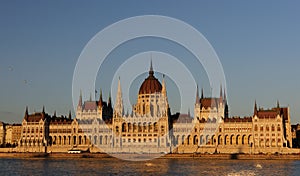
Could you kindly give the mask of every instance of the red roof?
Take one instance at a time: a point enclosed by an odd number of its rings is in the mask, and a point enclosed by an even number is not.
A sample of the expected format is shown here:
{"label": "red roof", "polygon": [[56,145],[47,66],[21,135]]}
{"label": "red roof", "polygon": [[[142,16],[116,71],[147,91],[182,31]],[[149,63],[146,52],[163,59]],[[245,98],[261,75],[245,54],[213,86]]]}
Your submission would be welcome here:
{"label": "red roof", "polygon": [[261,110],[257,112],[258,119],[259,118],[276,118],[278,114],[278,112],[273,110]]}
{"label": "red roof", "polygon": [[96,110],[97,109],[97,105],[96,101],[86,101],[84,104],[84,105],[83,109],[86,110]]}
{"label": "red roof", "polygon": [[201,107],[207,108],[209,107],[211,108],[218,107],[218,106],[220,103],[221,99],[219,98],[202,98],[200,99]]}
{"label": "red roof", "polygon": [[139,94],[150,94],[158,92],[161,92],[162,88],[162,87],[161,83],[158,81],[159,80],[152,75],[149,75],[142,84],[139,90]]}
{"label": "red roof", "polygon": [[39,122],[42,118],[42,120],[46,120],[45,119],[47,115],[48,114],[46,114],[42,112],[38,112],[27,116],[25,116],[25,120],[28,122]]}
{"label": "red roof", "polygon": [[260,118],[276,118],[277,116],[278,115],[283,116],[284,120],[288,120],[288,108],[286,107],[282,108],[279,107],[275,108],[274,108],[266,110],[261,109],[257,111],[257,116]]}
{"label": "red roof", "polygon": [[189,114],[180,114],[179,117],[175,122],[176,123],[192,123],[192,119],[193,120],[190,116]]}

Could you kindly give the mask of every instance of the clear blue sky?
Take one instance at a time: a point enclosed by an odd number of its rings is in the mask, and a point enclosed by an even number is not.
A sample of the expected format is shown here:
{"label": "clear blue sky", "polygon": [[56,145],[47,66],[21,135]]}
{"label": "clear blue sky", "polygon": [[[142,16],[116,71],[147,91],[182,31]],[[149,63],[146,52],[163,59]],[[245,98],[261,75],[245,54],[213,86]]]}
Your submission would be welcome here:
{"label": "clear blue sky", "polygon": [[[41,110],[44,104],[47,112],[52,113],[56,110],[58,114],[66,115],[72,107],[72,78],[75,65],[80,54],[85,45],[94,35],[105,27],[115,22],[132,16],[153,14],[168,16],[182,20],[191,25],[201,32],[213,46],[218,55],[223,66],[227,82],[227,91],[230,110],[231,115],[247,116],[252,115],[255,98],[259,106],[270,108],[276,105],[278,99],[281,105],[290,107],[292,123],[300,122],[300,77],[300,34],[300,5],[299,1],[186,1],[177,2],[173,1],[93,1],[20,1],[8,0],[0,2],[0,90],[0,120],[7,122],[21,122],[26,105],[29,106],[31,112]],[[123,47],[140,46],[142,51],[155,48],[149,41],[148,45],[139,46],[139,40]],[[108,88],[101,84],[101,80],[96,87],[103,87],[103,92],[106,99],[108,92]],[[119,50],[118,54],[130,55]],[[173,50],[166,46],[165,50]],[[155,45],[160,42],[154,41]],[[201,87],[206,87],[200,83]]]}

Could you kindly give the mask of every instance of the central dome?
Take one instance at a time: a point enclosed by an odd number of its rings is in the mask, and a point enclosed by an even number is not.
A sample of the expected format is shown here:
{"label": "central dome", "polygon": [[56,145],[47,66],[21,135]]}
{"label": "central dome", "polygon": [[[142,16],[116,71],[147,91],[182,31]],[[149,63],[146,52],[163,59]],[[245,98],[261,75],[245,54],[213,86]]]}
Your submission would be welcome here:
{"label": "central dome", "polygon": [[161,92],[162,88],[162,86],[161,84],[158,80],[158,79],[154,77],[154,72],[152,66],[152,60],[151,63],[150,68],[149,75],[144,81],[141,86],[139,90],[139,94],[150,94],[158,92]]}

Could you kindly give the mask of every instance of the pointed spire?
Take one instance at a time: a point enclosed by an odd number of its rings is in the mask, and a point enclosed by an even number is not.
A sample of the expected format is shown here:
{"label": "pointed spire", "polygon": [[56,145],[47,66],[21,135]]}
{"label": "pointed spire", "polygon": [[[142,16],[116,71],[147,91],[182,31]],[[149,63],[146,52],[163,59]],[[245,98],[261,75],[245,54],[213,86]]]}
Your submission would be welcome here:
{"label": "pointed spire", "polygon": [[28,119],[28,115],[29,117],[28,110],[28,106],[26,106],[26,108],[24,118],[27,122]]}
{"label": "pointed spire", "polygon": [[82,91],[80,89],[80,95],[78,105],[78,107],[82,107]]}
{"label": "pointed spire", "polygon": [[165,97],[167,95],[165,81],[165,76],[163,73],[162,86],[162,93]]}
{"label": "pointed spire", "polygon": [[154,74],[152,62],[152,53],[151,55],[150,66],[149,75],[153,75]]}
{"label": "pointed spire", "polygon": [[223,95],[222,84],[220,84],[220,102],[218,103],[223,103]]}
{"label": "pointed spire", "polygon": [[134,105],[132,105],[131,111],[131,115],[129,116],[133,117],[134,109]]}
{"label": "pointed spire", "polygon": [[103,105],[102,91],[101,87],[100,89],[100,94],[99,99],[98,106],[102,107]]}
{"label": "pointed spire", "polygon": [[28,106],[26,106],[25,115],[26,116],[28,116]]}
{"label": "pointed spire", "polygon": [[225,105],[224,116],[226,118],[228,118],[229,114],[229,112],[228,108],[229,110],[228,105],[226,101]]}
{"label": "pointed spire", "polygon": [[257,115],[257,104],[255,99],[254,111],[254,115]]}
{"label": "pointed spire", "polygon": [[117,89],[118,92],[116,93],[122,95],[121,86],[120,80],[120,76],[119,75],[118,84],[118,91]]}
{"label": "pointed spire", "polygon": [[111,102],[111,93],[109,92],[108,105],[108,107],[112,107]]}
{"label": "pointed spire", "polygon": [[220,86],[220,98],[223,98],[223,94],[222,93],[223,89],[222,91],[222,83]]}
{"label": "pointed spire", "polygon": [[45,113],[45,108],[43,104],[42,113]]}
{"label": "pointed spire", "polygon": [[224,101],[227,102],[226,92],[224,88]]}
{"label": "pointed spire", "polygon": [[116,101],[114,107],[115,112],[120,116],[122,116],[124,111],[123,110],[122,94],[120,79],[120,78],[119,76],[118,83],[118,88],[116,97]]}
{"label": "pointed spire", "polygon": [[201,99],[205,98],[204,97],[204,91],[202,87],[201,92]]}
{"label": "pointed spire", "polygon": [[196,103],[195,101],[196,104],[199,103],[199,94],[198,85],[197,83],[196,90]]}
{"label": "pointed spire", "polygon": [[69,110],[69,113],[68,118],[71,119],[71,110]]}
{"label": "pointed spire", "polygon": [[54,114],[53,116],[56,117],[56,111],[55,109]]}
{"label": "pointed spire", "polygon": [[153,71],[152,59],[152,55],[151,54],[150,67],[150,71]]}
{"label": "pointed spire", "polygon": [[277,102],[277,108],[280,108],[279,101],[278,99]]}

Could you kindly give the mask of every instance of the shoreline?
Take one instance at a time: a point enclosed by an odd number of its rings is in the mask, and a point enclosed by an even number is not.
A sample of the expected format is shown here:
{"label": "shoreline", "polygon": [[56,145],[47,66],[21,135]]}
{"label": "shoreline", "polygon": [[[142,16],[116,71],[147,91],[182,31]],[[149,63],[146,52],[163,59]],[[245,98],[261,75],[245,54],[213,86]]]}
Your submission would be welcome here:
{"label": "shoreline", "polygon": [[[163,155],[155,159],[210,159],[214,160],[218,159],[229,160],[300,160],[300,155],[298,154],[179,154],[171,153],[173,154],[169,154]],[[57,158],[62,159],[85,158],[94,158],[98,159],[105,158],[115,158],[114,156],[104,153],[82,153],[78,154],[60,153],[48,153],[50,154],[44,153],[0,153],[0,159],[3,158],[14,158],[18,159],[33,158],[49,158],[53,159]],[[138,154],[119,154],[125,156],[136,157],[141,156]]]}

